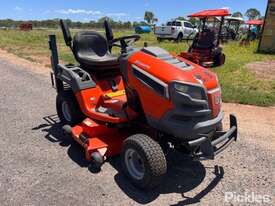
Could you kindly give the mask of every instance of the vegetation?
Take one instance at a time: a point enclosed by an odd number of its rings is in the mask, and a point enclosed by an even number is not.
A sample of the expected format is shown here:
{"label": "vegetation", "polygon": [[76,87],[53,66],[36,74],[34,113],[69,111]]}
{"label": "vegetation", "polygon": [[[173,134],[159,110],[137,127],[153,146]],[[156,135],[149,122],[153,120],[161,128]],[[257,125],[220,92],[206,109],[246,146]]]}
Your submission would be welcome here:
{"label": "vegetation", "polygon": [[235,12],[231,15],[234,17],[239,17],[243,18],[243,14],[241,12],[237,11],[238,12]]}
{"label": "vegetation", "polygon": [[154,13],[150,11],[145,11],[144,18],[144,19],[147,23],[148,25],[152,25],[159,20],[157,18],[156,19]]}
{"label": "vegetation", "polygon": [[250,20],[257,19],[261,18],[261,14],[259,10],[258,12],[258,10],[254,8],[251,8],[247,10],[245,14],[245,17],[246,15],[249,19]]}
{"label": "vegetation", "polygon": [[[73,21],[69,19],[65,19],[65,20],[70,28],[81,29],[90,29],[99,28],[101,27],[104,20],[108,20],[112,28],[119,29],[131,29],[137,27],[135,26],[148,25],[154,25],[158,20],[155,16],[153,12],[149,11],[146,11],[144,15],[144,19],[145,21],[134,22],[126,21],[116,21],[111,18],[106,16],[98,19],[97,21],[83,22],[77,21]],[[44,28],[57,29],[59,26],[59,19],[51,19],[47,20],[33,20],[27,21],[27,22],[32,24],[34,28]],[[17,28],[23,23],[25,23],[25,21],[20,20],[4,19],[0,19],[0,27],[5,28]]]}
{"label": "vegetation", "polygon": [[[146,22],[143,21],[139,22],[133,22],[133,23],[129,21],[124,22],[120,21],[115,21],[112,19],[108,17],[102,17],[96,21],[84,22],[76,21],[78,22],[71,21],[70,19],[66,19],[67,24],[72,28],[81,29],[95,28],[99,28],[102,26],[102,22],[106,19],[108,20],[112,27],[112,28],[121,29],[130,29],[137,26],[142,25],[146,25]],[[57,29],[59,26],[59,19],[53,19],[49,20],[43,20],[39,21],[37,20],[27,21],[32,24],[34,28],[46,28]],[[13,28],[18,27],[25,21],[6,19],[2,19],[4,20],[0,20],[0,27]]]}
{"label": "vegetation", "polygon": [[[239,47],[238,42],[231,42],[224,45],[224,50],[227,59],[225,65],[219,68],[212,70],[217,73],[222,87],[223,97],[223,101],[266,106],[275,105],[275,80],[268,80],[258,79],[253,72],[248,70],[245,66],[248,62],[260,61],[275,60],[275,56],[255,53],[257,46],[257,42],[252,43],[250,47]],[[27,32],[12,30],[0,30],[0,48],[4,49],[28,60],[43,63],[50,67],[48,44],[48,35],[53,33],[57,34],[57,39],[59,50],[59,55],[62,62],[74,62],[74,59],[69,49],[65,45],[60,31],[54,30],[36,30]],[[147,42],[150,46],[154,45],[159,46],[171,52],[178,53],[188,48],[188,44],[184,42],[178,44],[173,42],[166,41],[158,43],[154,35],[152,34],[143,34],[141,40],[135,45],[142,48],[143,42]],[[114,32],[116,37],[133,33],[131,30],[120,30]],[[113,51],[118,53],[118,48]],[[73,33],[77,31],[74,29]]]}

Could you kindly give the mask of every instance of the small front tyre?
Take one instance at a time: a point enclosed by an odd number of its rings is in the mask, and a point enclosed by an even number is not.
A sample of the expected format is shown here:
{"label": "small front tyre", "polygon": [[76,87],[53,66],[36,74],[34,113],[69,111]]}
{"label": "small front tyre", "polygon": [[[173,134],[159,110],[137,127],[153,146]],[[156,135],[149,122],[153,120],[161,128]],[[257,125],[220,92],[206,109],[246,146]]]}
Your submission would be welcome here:
{"label": "small front tyre", "polygon": [[223,131],[223,123],[221,122],[217,125],[216,130],[217,131],[221,131],[219,132]]}
{"label": "small front tyre", "polygon": [[167,172],[167,165],[165,156],[159,144],[147,135],[141,134],[137,134],[131,136],[125,140],[123,144],[123,148],[121,156],[121,162],[123,170],[126,175],[135,186],[142,189],[152,189],[160,185],[162,178]]}

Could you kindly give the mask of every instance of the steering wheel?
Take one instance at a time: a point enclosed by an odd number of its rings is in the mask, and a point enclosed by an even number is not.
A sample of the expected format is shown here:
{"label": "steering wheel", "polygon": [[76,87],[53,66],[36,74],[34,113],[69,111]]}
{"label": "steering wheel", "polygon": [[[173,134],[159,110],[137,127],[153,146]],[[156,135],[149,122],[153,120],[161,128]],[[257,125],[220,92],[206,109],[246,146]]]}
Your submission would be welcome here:
{"label": "steering wheel", "polygon": [[[121,48],[122,52],[124,52],[125,51],[127,47],[131,46],[133,43],[137,41],[141,38],[140,35],[127,35],[129,36],[125,36],[117,38],[116,38],[110,41],[111,46],[115,46]],[[118,43],[119,41],[119,45]]]}

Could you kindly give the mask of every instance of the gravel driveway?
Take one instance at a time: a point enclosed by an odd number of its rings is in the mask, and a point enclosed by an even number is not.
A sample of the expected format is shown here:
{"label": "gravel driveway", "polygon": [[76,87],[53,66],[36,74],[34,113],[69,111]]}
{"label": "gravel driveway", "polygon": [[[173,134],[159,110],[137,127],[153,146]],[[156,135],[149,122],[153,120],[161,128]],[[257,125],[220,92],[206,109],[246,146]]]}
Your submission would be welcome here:
{"label": "gravel driveway", "polygon": [[[213,161],[195,162],[176,153],[171,153],[168,157],[168,175],[159,189],[152,192],[139,191],[129,184],[120,171],[119,158],[114,158],[104,165],[100,173],[94,174],[85,160],[83,150],[70,139],[63,137],[55,110],[55,92],[51,87],[49,78],[1,59],[0,68],[0,193],[0,205],[136,205],[140,204],[159,205],[255,205],[249,201],[241,203],[242,199],[237,202],[236,197],[248,195],[264,195],[270,202],[261,205],[274,205],[270,199],[274,196],[275,169],[274,148],[275,131],[274,108],[263,109],[255,107],[249,107],[237,105],[225,104],[224,108],[227,113],[234,111],[239,115],[240,127],[239,141],[230,147]],[[225,195],[227,195],[231,202],[225,202]],[[235,197],[230,199],[231,195]]]}

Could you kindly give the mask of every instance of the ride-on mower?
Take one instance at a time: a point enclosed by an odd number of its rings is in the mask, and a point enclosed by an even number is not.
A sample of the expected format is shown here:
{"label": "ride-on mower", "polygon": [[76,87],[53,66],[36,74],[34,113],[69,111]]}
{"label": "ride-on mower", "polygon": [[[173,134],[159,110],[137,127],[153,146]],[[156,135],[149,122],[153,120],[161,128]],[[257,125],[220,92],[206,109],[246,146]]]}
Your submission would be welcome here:
{"label": "ride-on mower", "polygon": [[221,35],[222,41],[224,42],[228,40],[239,41],[241,37],[240,28],[241,25],[244,21],[245,20],[241,17],[236,17],[228,16],[230,17],[225,17],[225,22],[226,22]]}
{"label": "ride-on mower", "polygon": [[248,25],[247,34],[245,38],[241,40],[240,45],[241,46],[246,46],[250,45],[250,41],[253,41],[260,37],[261,33],[261,28],[264,23],[264,21],[262,20],[249,20],[244,23]]}
{"label": "ride-on mower", "polygon": [[[51,76],[53,85],[57,91],[56,105],[59,118],[64,125],[63,129],[66,134],[71,136],[84,148],[86,159],[99,168],[110,157],[120,154],[123,171],[136,187],[149,189],[155,187],[159,184],[167,169],[166,158],[165,154],[173,148],[182,151],[188,151],[189,155],[198,160],[211,159],[226,148],[232,142],[237,140],[237,123],[235,115],[230,115],[230,129],[226,132],[220,131],[223,115],[221,108],[221,91],[216,75],[210,71],[180,57],[170,55],[167,51],[157,47],[146,47],[139,49],[133,47],[133,43],[140,39],[140,35],[133,35],[114,38],[111,28],[105,21],[106,38],[94,31],[85,31],[79,32],[72,38],[66,23],[61,20],[61,26],[66,44],[70,47],[75,58],[79,64],[75,65],[70,64],[66,65],[59,64],[55,35],[50,36],[51,57],[53,72]],[[121,51],[118,57],[110,54],[113,46],[119,47]]]}
{"label": "ride-on mower", "polygon": [[[224,22],[224,17],[231,15],[227,9],[217,9],[215,10],[205,10],[189,15],[189,17],[196,18],[200,18],[200,25],[199,30],[187,52],[182,52],[178,55],[195,63],[205,67],[217,67],[223,65],[225,61],[225,56],[220,46],[220,42],[222,38],[222,30]],[[217,16],[221,19],[219,21],[219,27],[217,31],[215,31],[216,21]],[[212,28],[208,27],[207,21],[212,20],[211,25],[212,23]]]}

